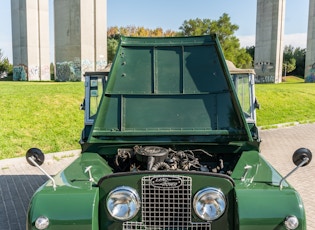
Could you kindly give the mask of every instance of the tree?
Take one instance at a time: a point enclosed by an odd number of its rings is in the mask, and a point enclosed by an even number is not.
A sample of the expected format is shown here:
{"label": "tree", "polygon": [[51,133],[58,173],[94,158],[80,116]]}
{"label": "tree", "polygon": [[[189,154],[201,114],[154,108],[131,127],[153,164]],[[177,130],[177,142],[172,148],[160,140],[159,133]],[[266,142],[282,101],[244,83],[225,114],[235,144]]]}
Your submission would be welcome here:
{"label": "tree", "polygon": [[208,35],[212,33],[216,33],[221,45],[225,58],[233,62],[237,67],[244,68],[251,68],[253,59],[250,54],[247,53],[245,48],[241,48],[239,40],[234,34],[238,29],[238,25],[231,23],[228,14],[224,13],[218,20],[204,19],[195,19],[185,20],[183,24],[178,28],[182,31],[176,32],[168,30],[165,33],[162,28],[150,29],[142,27],[138,27],[132,26],[122,27],[118,28],[117,26],[108,28],[107,36],[108,38],[108,62],[112,62],[115,55],[119,40],[121,36],[135,36],[139,37],[144,36],[154,37],[171,36],[193,36]]}
{"label": "tree", "polygon": [[285,46],[283,53],[283,63],[282,69],[283,71],[285,77],[287,75],[285,74],[292,72],[296,67],[296,61],[294,57],[294,47],[290,45],[289,46]]}
{"label": "tree", "polygon": [[240,47],[240,43],[238,38],[233,34],[239,29],[238,25],[231,23],[228,14],[224,13],[218,20],[204,19],[198,19],[200,18],[195,19],[185,20],[181,27],[180,25],[181,34],[184,36],[194,36],[207,35],[212,33],[216,34],[221,45],[224,54],[226,59],[231,61],[238,67],[243,68],[247,68],[252,66],[252,58],[246,51],[246,49]]}
{"label": "tree", "polygon": [[118,45],[118,39],[112,38],[108,38],[107,41],[107,48],[108,60],[109,64],[111,61],[112,63],[116,54],[116,52]]}
{"label": "tree", "polygon": [[250,54],[250,55],[254,61],[255,53],[255,46],[249,46],[251,47],[247,47],[245,48],[247,53]]}
{"label": "tree", "polygon": [[12,74],[13,69],[13,65],[11,64],[10,63],[7,57],[4,57],[4,55],[1,49],[0,50],[0,74],[4,72],[9,73],[7,74]]}
{"label": "tree", "polygon": [[112,38],[115,39],[119,39],[120,37],[120,32],[118,27],[116,25],[115,27],[111,27],[107,29],[107,37],[108,39]]}
{"label": "tree", "polygon": [[55,80],[55,73],[54,75],[55,71],[55,67],[53,63],[51,61],[50,66],[50,76],[51,80]]}
{"label": "tree", "polygon": [[[304,76],[305,63],[306,49],[296,48],[295,48],[291,46],[285,46],[284,50],[283,51],[283,75],[285,75],[288,73],[292,74],[290,75],[298,76],[303,78]],[[246,47],[246,52],[250,54],[253,60],[254,60],[255,50],[255,46],[250,46],[252,47]]]}
{"label": "tree", "polygon": [[294,53],[293,55],[296,61],[296,68],[293,70],[291,74],[297,76],[304,78],[305,65],[306,49],[296,48],[295,47]]}
{"label": "tree", "polygon": [[283,62],[283,66],[284,76],[288,75],[287,74],[287,73],[291,73],[296,67],[296,60],[293,58],[292,58],[288,60]]}
{"label": "tree", "polygon": [[185,20],[183,24],[179,28],[181,31],[182,35],[187,36],[195,36],[206,35],[211,33],[211,29],[210,29],[212,21],[209,19],[203,19],[195,18],[197,19],[193,19]]}
{"label": "tree", "polygon": [[107,33],[107,42],[108,58],[108,62],[112,62],[115,56],[119,41],[122,35],[123,36],[144,37],[166,37],[177,36],[178,34],[179,33],[169,30],[168,30],[164,32],[162,28],[150,29],[149,29],[142,27],[138,27],[132,26],[122,27],[118,28],[117,26],[113,27],[108,28]]}

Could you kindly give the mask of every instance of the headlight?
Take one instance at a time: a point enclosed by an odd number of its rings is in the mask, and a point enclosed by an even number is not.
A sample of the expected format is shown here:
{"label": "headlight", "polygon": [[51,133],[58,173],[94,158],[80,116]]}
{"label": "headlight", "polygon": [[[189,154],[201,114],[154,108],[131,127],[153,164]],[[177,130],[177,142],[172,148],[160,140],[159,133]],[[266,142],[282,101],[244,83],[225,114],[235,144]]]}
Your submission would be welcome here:
{"label": "headlight", "polygon": [[41,216],[37,218],[35,222],[35,227],[40,230],[46,229],[49,225],[49,220],[48,218],[44,216]]}
{"label": "headlight", "polygon": [[295,216],[287,216],[284,222],[285,224],[286,229],[290,230],[294,230],[295,229],[299,226],[299,222],[297,217]]}
{"label": "headlight", "polygon": [[107,198],[107,208],[111,216],[119,220],[123,221],[128,220],[132,218],[136,215],[139,210],[140,206],[140,199],[138,193],[133,189],[129,187],[123,186],[119,187],[117,187],[117,188],[110,192]]}
{"label": "headlight", "polygon": [[208,187],[208,188],[203,189],[196,193],[194,197],[193,204],[195,212],[200,218],[206,221],[210,221],[218,219],[224,212],[226,207],[226,203],[224,194],[219,190],[215,188]]}

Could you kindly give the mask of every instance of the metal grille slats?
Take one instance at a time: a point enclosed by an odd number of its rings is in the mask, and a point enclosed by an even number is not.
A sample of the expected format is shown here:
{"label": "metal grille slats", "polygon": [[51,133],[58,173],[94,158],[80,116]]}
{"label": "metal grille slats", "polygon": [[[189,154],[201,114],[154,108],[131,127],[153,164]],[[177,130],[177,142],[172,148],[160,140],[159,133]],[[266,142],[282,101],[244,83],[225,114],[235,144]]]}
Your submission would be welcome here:
{"label": "metal grille slats", "polygon": [[[147,176],[142,178],[142,204],[142,222],[127,222],[123,224],[123,229],[130,229],[134,230],[143,229],[153,230],[158,229],[177,230],[196,230],[194,229],[202,230],[211,229],[210,223],[191,223],[191,204],[192,182],[190,177],[182,176]],[[175,178],[182,182],[177,186],[153,186],[151,182],[153,178]]]}

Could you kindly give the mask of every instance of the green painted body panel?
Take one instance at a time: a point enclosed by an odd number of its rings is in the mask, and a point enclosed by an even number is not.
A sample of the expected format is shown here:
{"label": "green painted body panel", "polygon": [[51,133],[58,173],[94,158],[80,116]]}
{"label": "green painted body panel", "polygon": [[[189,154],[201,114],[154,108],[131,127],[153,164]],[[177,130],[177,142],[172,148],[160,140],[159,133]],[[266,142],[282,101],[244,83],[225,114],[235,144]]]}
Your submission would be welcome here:
{"label": "green painted body panel", "polygon": [[49,216],[51,225],[50,229],[98,229],[99,221],[98,215],[99,209],[98,205],[99,201],[99,189],[95,183],[89,181],[88,173],[84,173],[86,167],[91,166],[94,180],[97,181],[103,176],[111,173],[111,170],[106,161],[97,154],[90,153],[83,154],[66,168],[54,177],[57,186],[56,190],[53,189],[51,181],[46,182],[34,195],[29,206],[27,221],[27,229],[35,229],[34,224],[36,218],[43,215]]}
{"label": "green painted body panel", "polygon": [[[306,229],[304,208],[298,194],[293,189],[283,189],[281,192],[277,186],[273,188],[265,186],[261,186],[256,184],[257,185],[251,185],[255,188],[240,189],[236,188],[236,193],[238,204],[238,208],[240,225],[240,229],[245,230],[249,230],[256,229],[260,230],[265,229],[285,229],[283,225],[284,217],[291,215],[295,215],[299,220],[299,229]],[[258,188],[263,187],[265,188]]]}
{"label": "green painted body panel", "polygon": [[[164,190],[153,183],[151,179],[148,185],[143,182],[146,178],[163,179],[169,177],[181,181],[187,179],[192,190],[184,191],[175,186],[172,191],[181,193],[187,192],[182,196],[177,194],[173,197],[171,193],[166,196],[158,195],[161,203],[170,201],[179,206],[186,201],[184,208],[189,215],[191,224],[200,223],[207,224],[193,229],[227,229],[233,230],[266,229],[285,229],[284,220],[289,215],[295,215],[299,221],[298,230],[306,230],[304,207],[299,194],[285,181],[281,190],[279,184],[282,177],[260,154],[258,132],[254,122],[247,124],[240,104],[219,43],[215,35],[207,36],[178,38],[122,38],[112,67],[108,75],[97,77],[87,77],[86,86],[86,101],[88,105],[93,100],[98,103],[96,115],[88,117],[82,140],[82,155],[54,177],[57,186],[55,191],[51,180],[40,187],[33,197],[29,208],[27,220],[27,229],[35,229],[34,222],[40,216],[47,216],[50,221],[49,229],[112,229],[122,229],[124,223],[110,216],[105,204],[109,193],[119,186],[128,186],[137,191],[141,200],[140,205],[150,205],[150,198],[146,197],[145,186],[151,186],[151,191]],[[199,219],[193,208],[193,198],[196,193],[207,187],[218,189],[225,195],[226,209],[221,217],[209,223]],[[144,212],[141,208],[135,217],[128,222],[142,224]],[[165,210],[163,205],[156,208],[152,208],[152,212]],[[174,215],[181,216],[183,210],[179,208]],[[192,229],[192,228],[174,228],[172,226],[160,229]],[[136,227],[127,229],[142,229],[141,224]],[[99,85],[103,86],[103,91],[99,90]]]}
{"label": "green painted body panel", "polygon": [[36,229],[32,223],[34,223],[36,218],[43,215],[48,216],[50,220],[50,229],[98,229],[98,206],[99,194],[98,188],[86,189],[77,189],[66,187],[68,188],[58,188],[58,192],[48,189],[44,189],[33,198],[30,204],[31,207],[28,213],[28,229]]}
{"label": "green painted body panel", "polygon": [[197,142],[197,136],[206,136],[215,137],[217,141],[250,140],[251,136],[240,106],[235,91],[230,88],[234,87],[226,66],[225,61],[216,36],[203,36],[190,38],[122,38],[115,60],[112,66],[104,97],[100,104],[89,142],[96,142],[100,139],[109,142],[123,139],[127,141],[132,140],[138,141],[143,136],[152,141],[161,136],[175,136],[179,137],[194,136]]}
{"label": "green painted body panel", "polygon": [[[286,182],[284,183],[282,191],[279,188],[279,183],[282,178],[280,174],[256,151],[243,152],[243,153],[236,166],[232,175],[235,182],[235,188],[237,200],[240,225],[240,229],[285,229],[283,226],[284,217],[290,215],[295,215],[299,220],[300,225],[298,229],[306,229],[305,214],[303,203],[298,193]],[[245,165],[251,165],[252,169],[248,173],[243,181],[241,179],[243,175],[244,171],[243,169]]]}

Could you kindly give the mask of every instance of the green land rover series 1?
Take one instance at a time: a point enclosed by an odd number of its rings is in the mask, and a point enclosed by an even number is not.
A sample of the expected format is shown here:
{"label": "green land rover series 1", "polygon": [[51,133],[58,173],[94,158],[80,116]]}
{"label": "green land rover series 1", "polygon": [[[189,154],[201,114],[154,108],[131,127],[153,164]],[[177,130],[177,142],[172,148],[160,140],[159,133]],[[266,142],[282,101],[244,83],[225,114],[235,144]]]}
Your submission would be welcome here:
{"label": "green land rover series 1", "polygon": [[[122,37],[116,56],[109,72],[95,72],[85,73],[85,98],[82,106],[85,111],[85,123],[80,142],[82,149],[80,156],[66,168],[53,177],[48,174],[49,180],[35,192],[30,203],[27,219],[27,229],[78,229],[173,230],[215,230],[219,229],[242,230],[277,229],[306,229],[305,213],[302,201],[299,195],[285,180],[294,170],[309,163],[311,159],[311,152],[304,148],[298,149],[293,156],[293,161],[297,166],[283,178],[260,154],[260,140],[254,114],[257,103],[254,96],[252,75],[229,70],[216,35],[195,37],[141,38]],[[40,150],[32,147],[27,153],[28,162],[40,168],[44,158]]]}

